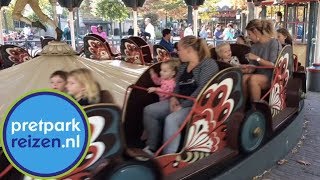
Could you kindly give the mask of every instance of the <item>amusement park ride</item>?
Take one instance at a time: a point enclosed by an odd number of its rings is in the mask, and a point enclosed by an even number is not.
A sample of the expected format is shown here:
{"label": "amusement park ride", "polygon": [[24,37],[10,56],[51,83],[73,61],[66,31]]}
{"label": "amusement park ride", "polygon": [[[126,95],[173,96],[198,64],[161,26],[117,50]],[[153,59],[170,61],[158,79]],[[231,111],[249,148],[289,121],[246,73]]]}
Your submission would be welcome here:
{"label": "amusement park ride", "polygon": [[[197,98],[183,97],[177,94],[170,95],[193,100],[194,104],[191,111],[177,132],[166,142],[159,149],[153,158],[142,150],[145,142],[140,138],[143,133],[142,115],[144,107],[159,100],[157,95],[147,93],[146,88],[155,86],[149,75],[149,71],[152,67],[159,73],[161,60],[170,59],[170,53],[157,53],[164,57],[153,57],[150,49],[142,39],[134,36],[121,41],[121,55],[112,52],[107,42],[94,35],[89,35],[84,38],[85,43],[82,56],[73,51],[66,43],[53,41],[49,43],[37,57],[25,62],[26,52],[16,47],[1,47],[1,57],[8,67],[0,71],[0,96],[4,98],[0,105],[0,117],[2,117],[5,109],[18,97],[28,91],[38,88],[48,87],[47,80],[52,72],[56,70],[64,70],[69,71],[76,68],[83,67],[91,69],[102,88],[110,91],[115,101],[111,102],[106,101],[100,104],[84,107],[94,134],[86,157],[79,167],[62,179],[183,179],[195,177],[209,169],[213,169],[219,173],[223,172],[227,166],[233,166],[236,159],[250,155],[266,144],[293,122],[303,106],[304,102],[303,96],[306,91],[305,82],[305,71],[296,71],[291,46],[285,46],[279,55],[274,67],[258,67],[273,69],[271,88],[263,93],[263,98],[259,101],[251,103],[245,101],[242,86],[242,69],[217,61],[220,71],[210,79]],[[7,160],[2,151],[0,151],[0,179],[12,180],[26,178],[13,168]],[[183,136],[178,153],[162,155],[161,152],[180,132]],[[243,56],[251,50],[248,46],[231,44],[233,55],[239,57],[242,64],[249,64]],[[144,1],[139,0],[140,4],[134,4],[126,0],[125,4],[135,8],[143,5]],[[81,1],[71,5],[71,9],[80,5]],[[7,53],[15,50],[14,57]],[[212,52],[212,57],[216,60],[216,54]],[[99,142],[105,146],[98,146]],[[16,66],[9,67],[12,63]]]}

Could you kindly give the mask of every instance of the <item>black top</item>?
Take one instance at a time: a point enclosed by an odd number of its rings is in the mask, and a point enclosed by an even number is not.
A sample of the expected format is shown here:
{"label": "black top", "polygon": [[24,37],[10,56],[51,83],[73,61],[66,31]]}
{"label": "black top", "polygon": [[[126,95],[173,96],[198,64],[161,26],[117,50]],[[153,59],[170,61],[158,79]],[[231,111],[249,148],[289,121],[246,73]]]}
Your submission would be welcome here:
{"label": "black top", "polygon": [[187,69],[186,68],[184,72],[180,77],[178,83],[180,91],[179,94],[187,96],[189,96],[196,90],[197,86],[196,82],[194,78],[193,72],[192,71],[188,72],[187,73]]}
{"label": "black top", "polygon": [[[192,79],[194,79],[197,86],[190,96],[196,99],[198,95],[208,82],[219,70],[218,66],[215,60],[209,58],[201,61],[200,62],[191,72],[193,76]],[[179,67],[177,72],[176,79],[177,84],[175,88],[174,93],[181,94],[182,91],[181,91],[179,83],[182,78],[181,77],[186,71],[188,64],[189,63],[182,63]],[[180,100],[181,106],[184,107],[190,107],[193,105],[193,101],[184,99],[185,100]]]}
{"label": "black top", "polygon": [[88,99],[83,99],[83,98],[78,101],[78,103],[82,106],[86,106],[91,104],[89,102]]}

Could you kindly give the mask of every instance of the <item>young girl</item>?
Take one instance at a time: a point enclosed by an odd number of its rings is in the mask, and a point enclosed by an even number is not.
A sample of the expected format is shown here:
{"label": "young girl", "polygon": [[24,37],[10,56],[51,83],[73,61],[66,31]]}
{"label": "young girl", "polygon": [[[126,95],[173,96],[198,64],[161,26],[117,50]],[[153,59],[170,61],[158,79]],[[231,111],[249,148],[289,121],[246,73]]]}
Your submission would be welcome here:
{"label": "young girl", "polygon": [[219,44],[215,49],[218,56],[218,60],[223,61],[229,63],[233,66],[240,66],[240,64],[239,60],[236,56],[232,56],[231,47],[229,43],[221,43],[223,44]]}
{"label": "young girl", "polygon": [[[174,89],[176,84],[174,78],[176,74],[178,65],[179,64],[178,61],[170,60],[172,61],[168,61],[161,63],[161,65],[160,78],[158,75],[153,69],[150,69],[150,74],[151,78],[156,85],[160,85],[160,87],[152,87],[148,88],[148,92],[150,93],[158,91],[168,92],[169,93],[173,92]],[[157,92],[158,96],[159,94],[160,101],[167,99],[171,96],[170,95]]]}
{"label": "young girl", "polygon": [[291,45],[292,47],[292,38],[290,34],[287,29],[283,28],[281,28],[277,30],[277,38],[280,42],[283,47],[286,45]]}
{"label": "young girl", "polygon": [[79,69],[77,69],[70,72],[67,79],[67,84],[66,89],[67,87],[67,92],[77,100],[79,104],[84,106],[87,105],[98,103],[100,102],[100,89],[98,84],[93,77],[90,70],[83,68]]}
{"label": "young girl", "polygon": [[50,79],[50,85],[52,89],[54,89],[64,92],[66,92],[67,77],[68,73],[64,71],[59,71],[61,70],[57,71],[56,71],[51,74]]}

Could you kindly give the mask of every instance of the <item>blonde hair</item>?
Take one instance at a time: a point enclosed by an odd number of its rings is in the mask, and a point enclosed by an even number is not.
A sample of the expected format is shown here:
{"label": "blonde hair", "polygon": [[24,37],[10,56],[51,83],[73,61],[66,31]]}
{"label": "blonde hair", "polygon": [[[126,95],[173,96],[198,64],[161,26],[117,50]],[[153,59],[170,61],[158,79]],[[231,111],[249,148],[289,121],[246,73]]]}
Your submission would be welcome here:
{"label": "blonde hair", "polygon": [[82,97],[87,98],[90,104],[99,103],[100,101],[100,89],[99,85],[95,80],[90,70],[85,68],[79,68],[81,69],[76,69],[72,71],[68,74],[68,77],[74,77],[79,83],[83,85],[85,90],[82,95]]}
{"label": "blonde hair", "polygon": [[190,47],[195,50],[198,54],[199,60],[201,61],[203,60],[211,57],[211,54],[207,44],[206,41],[201,38],[198,38],[194,36],[190,35],[182,38],[179,42],[183,47]]}
{"label": "blonde hair", "polygon": [[178,69],[179,64],[180,66],[180,61],[179,60],[175,60],[171,59],[172,60],[162,62],[162,64],[166,64],[169,65],[170,68],[176,73],[177,73]]}
{"label": "blonde hair", "polygon": [[231,48],[230,44],[226,42],[224,42],[222,43],[217,46],[216,46],[215,50],[217,54],[219,60],[220,57],[221,51],[221,50],[223,47],[228,46]]}
{"label": "blonde hair", "polygon": [[271,37],[275,36],[274,35],[274,30],[273,23],[269,20],[262,20],[258,19],[255,19],[251,20],[248,24],[245,29],[251,31],[253,31],[255,29],[261,33],[263,35],[267,35]]}

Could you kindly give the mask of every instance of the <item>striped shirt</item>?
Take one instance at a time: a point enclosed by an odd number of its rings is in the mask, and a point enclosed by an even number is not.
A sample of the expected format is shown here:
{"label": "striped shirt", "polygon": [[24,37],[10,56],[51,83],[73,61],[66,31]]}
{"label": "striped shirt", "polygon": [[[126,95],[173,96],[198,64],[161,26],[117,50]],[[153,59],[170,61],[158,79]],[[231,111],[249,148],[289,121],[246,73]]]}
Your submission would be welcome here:
{"label": "striped shirt", "polygon": [[[212,77],[219,72],[219,68],[215,60],[209,58],[201,61],[192,71],[194,80],[197,85],[197,86],[196,90],[189,96],[196,98],[200,92]],[[182,63],[179,67],[176,77],[176,82],[180,82],[181,77],[184,73],[188,65],[188,63]],[[193,102],[189,100],[181,99],[179,99],[181,107],[191,107],[193,104]],[[180,91],[179,86],[176,86],[174,92],[175,93],[179,94]]]}

